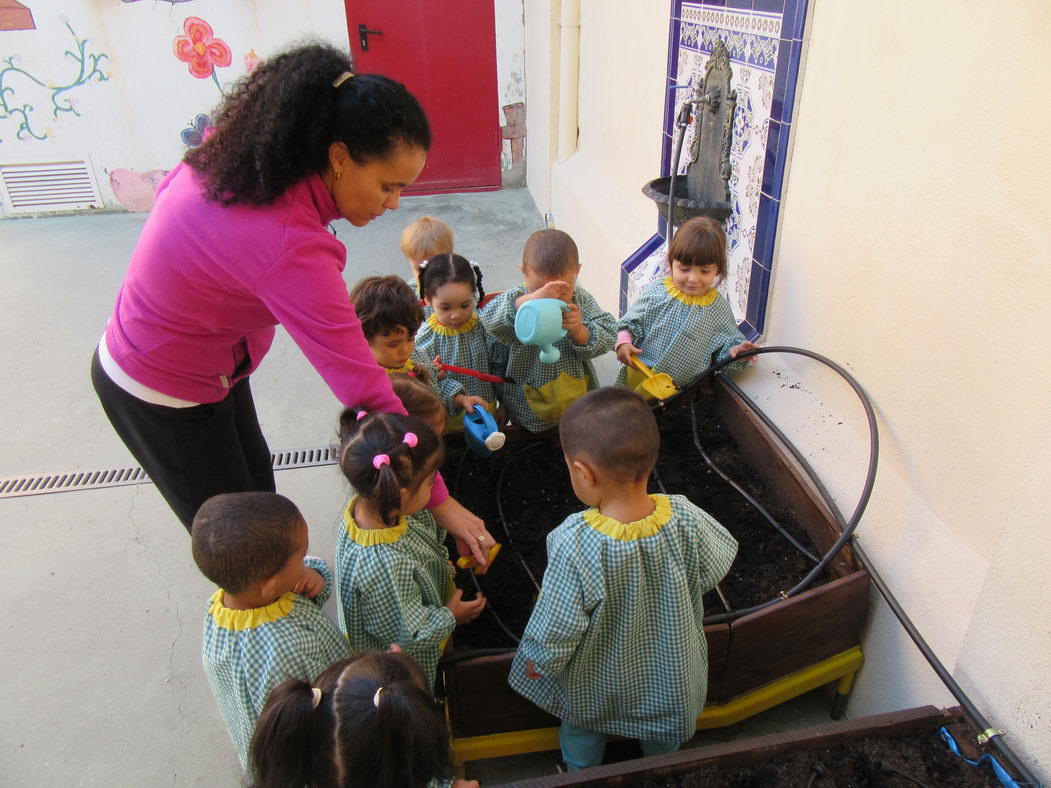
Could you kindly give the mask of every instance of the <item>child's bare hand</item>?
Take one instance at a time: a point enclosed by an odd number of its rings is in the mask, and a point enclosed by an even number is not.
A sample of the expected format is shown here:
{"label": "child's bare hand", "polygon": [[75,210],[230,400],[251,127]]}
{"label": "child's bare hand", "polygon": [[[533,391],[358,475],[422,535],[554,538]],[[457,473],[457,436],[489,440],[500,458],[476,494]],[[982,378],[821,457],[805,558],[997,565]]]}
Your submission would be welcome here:
{"label": "child's bare hand", "polygon": [[478,594],[474,600],[466,602],[462,600],[463,590],[457,589],[447,603],[447,606],[453,614],[457,625],[462,625],[475,619],[481,613],[485,606],[486,600],[483,595]]}
{"label": "child's bare hand", "polygon": [[465,410],[470,413],[473,413],[476,406],[479,406],[486,410],[487,406],[486,400],[480,396],[461,394],[456,395],[453,399],[454,406]]}
{"label": "child's bare hand", "polygon": [[587,343],[590,333],[588,329],[583,323],[582,317],[578,305],[571,303],[568,309],[563,314],[562,327],[566,329],[570,337],[575,344],[582,345]]}
{"label": "child's bare hand", "polygon": [[640,355],[642,351],[631,343],[627,342],[617,347],[615,351],[617,359],[624,365],[631,367],[633,366],[631,358],[634,355]]}
{"label": "child's bare hand", "polygon": [[[752,350],[758,349],[756,345],[751,342],[746,340],[730,348],[728,352],[731,358],[736,358],[738,354]],[[758,357],[754,356],[748,359],[748,363],[755,363]]]}
{"label": "child's bare hand", "polygon": [[572,291],[567,281],[556,280],[547,282],[533,293],[534,297],[539,298],[555,298],[569,303],[572,298]]}
{"label": "child's bare hand", "polygon": [[525,668],[525,675],[530,680],[536,680],[542,677],[540,673],[536,672],[533,660],[527,658]]}
{"label": "child's bare hand", "polygon": [[448,372],[440,366],[441,362],[440,355],[436,355],[433,361],[435,367],[437,379],[440,381],[444,380]]}
{"label": "child's bare hand", "polygon": [[308,567],[304,567],[304,571],[302,576],[292,590],[294,593],[304,595],[310,598],[314,598],[324,589],[325,581],[323,577],[317,570]]}

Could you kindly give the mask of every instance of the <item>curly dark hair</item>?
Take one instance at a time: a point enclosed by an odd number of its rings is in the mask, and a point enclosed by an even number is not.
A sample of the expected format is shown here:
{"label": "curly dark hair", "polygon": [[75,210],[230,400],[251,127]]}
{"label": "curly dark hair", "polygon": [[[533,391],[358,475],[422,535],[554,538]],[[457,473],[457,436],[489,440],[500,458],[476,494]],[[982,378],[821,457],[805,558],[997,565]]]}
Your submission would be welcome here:
{"label": "curly dark hair", "polygon": [[460,255],[451,253],[435,255],[420,265],[419,282],[420,293],[428,298],[433,298],[441,286],[451,283],[466,283],[476,295],[479,303],[484,299],[485,293],[482,284],[482,273],[479,267]]}
{"label": "curly dark hair", "polygon": [[379,74],[357,75],[342,82],[338,88],[332,84],[345,72],[353,72],[353,62],[347,53],[324,43],[305,44],[269,59],[239,81],[217,110],[215,133],[199,147],[188,151],[183,160],[203,173],[209,198],[227,205],[236,203],[268,205],[295,183],[312,174],[323,172],[328,165],[329,146],[334,142],[343,142],[356,163],[385,158],[400,145],[428,150],[432,141],[429,125],[420,103],[402,84]]}

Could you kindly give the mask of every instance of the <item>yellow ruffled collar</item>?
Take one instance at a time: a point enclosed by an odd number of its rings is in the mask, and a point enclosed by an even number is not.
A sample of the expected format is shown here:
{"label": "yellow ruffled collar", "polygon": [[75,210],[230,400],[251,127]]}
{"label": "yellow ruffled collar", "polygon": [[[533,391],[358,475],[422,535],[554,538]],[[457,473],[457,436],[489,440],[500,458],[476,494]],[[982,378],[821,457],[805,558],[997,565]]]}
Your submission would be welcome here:
{"label": "yellow ruffled collar", "polygon": [[355,496],[348,504],[344,513],[344,520],[347,534],[352,541],[359,545],[366,546],[372,546],[380,544],[391,544],[396,542],[408,531],[408,520],[404,517],[400,518],[396,526],[379,529],[364,529],[358,526],[353,516],[353,510],[359,496]]}
{"label": "yellow ruffled collar", "polygon": [[648,517],[629,523],[624,523],[602,514],[598,509],[593,508],[585,511],[582,515],[587,525],[605,535],[620,541],[631,541],[652,536],[656,534],[670,521],[672,514],[670,503],[666,495],[653,494],[649,496],[655,506],[654,510]]}
{"label": "yellow ruffled collar", "polygon": [[223,603],[224,590],[220,589],[211,596],[208,612],[221,628],[233,631],[241,631],[254,628],[281,618],[290,613],[295,603],[296,595],[289,591],[271,604],[262,607],[246,609],[235,609],[227,608]]}
{"label": "yellow ruffled collar", "polygon": [[468,333],[474,329],[478,322],[478,317],[477,313],[473,313],[470,319],[462,325],[456,328],[447,327],[439,322],[433,313],[427,318],[427,325],[437,334],[445,336],[455,336]]}
{"label": "yellow ruffled collar", "polygon": [[383,367],[387,374],[390,375],[397,373],[410,374],[414,369],[414,364],[411,358],[405,364],[398,368]]}
{"label": "yellow ruffled collar", "polygon": [[666,290],[671,297],[684,304],[690,306],[706,306],[710,305],[716,301],[719,294],[715,287],[711,287],[703,296],[692,296],[685,293],[675,286],[671,277],[664,277],[663,283]]}

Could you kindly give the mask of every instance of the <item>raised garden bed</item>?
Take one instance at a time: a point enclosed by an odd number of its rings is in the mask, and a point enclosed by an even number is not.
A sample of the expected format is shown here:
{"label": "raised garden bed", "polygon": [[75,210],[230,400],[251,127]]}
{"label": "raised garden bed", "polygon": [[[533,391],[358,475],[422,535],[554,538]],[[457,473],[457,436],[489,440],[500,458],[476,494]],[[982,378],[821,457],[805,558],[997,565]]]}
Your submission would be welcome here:
{"label": "raised garden bed", "polygon": [[[808,590],[753,613],[736,617],[733,612],[775,599],[801,581],[815,564],[775,531],[760,514],[703,462],[693,443],[691,406],[696,416],[701,443],[717,465],[762,504],[786,530],[814,556],[824,555],[840,533],[834,521],[779,443],[730,389],[718,383],[695,391],[692,406],[684,397],[657,414],[662,436],[662,451],[652,489],[687,495],[729,529],[740,542],[739,554],[723,584],[705,598],[709,660],[708,703],[718,707],[767,686],[779,686],[776,701],[789,697],[777,682],[856,649],[868,609],[869,578],[846,548]],[[460,501],[483,518],[504,549],[491,571],[480,582],[503,626],[489,612],[455,634],[456,658],[443,669],[454,740],[555,726],[557,721],[513,692],[506,683],[512,654],[470,657],[471,650],[514,647],[505,629],[519,636],[528,618],[537,592],[532,577],[540,581],[546,563],[545,536],[567,515],[584,507],[572,495],[557,438],[517,435],[493,458],[479,459],[452,445],[444,471]],[[739,717],[710,715],[709,727],[735,721]],[[464,588],[471,581],[462,576],[459,581]]]}
{"label": "raised garden bed", "polygon": [[984,788],[1000,785],[988,766],[972,767],[951,753],[936,732],[943,726],[949,729],[964,755],[974,761],[979,757],[974,741],[976,732],[961,716],[958,709],[944,711],[928,706],[755,738],[685,750],[666,755],[621,762],[567,774],[554,775],[507,784],[503,788],[552,788],[568,786],[656,788],[765,788],[772,786],[883,788],[918,785],[960,788]]}

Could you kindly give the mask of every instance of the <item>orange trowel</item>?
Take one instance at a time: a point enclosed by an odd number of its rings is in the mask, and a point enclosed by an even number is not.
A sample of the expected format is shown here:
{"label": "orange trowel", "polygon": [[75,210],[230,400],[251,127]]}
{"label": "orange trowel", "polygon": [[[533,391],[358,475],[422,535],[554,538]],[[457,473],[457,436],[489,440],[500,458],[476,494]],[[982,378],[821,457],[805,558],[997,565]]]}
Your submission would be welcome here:
{"label": "orange trowel", "polygon": [[654,373],[652,369],[643,363],[637,355],[632,355],[631,359],[634,366],[646,375],[646,379],[643,383],[643,388],[652,396],[662,400],[672,397],[679,392],[671,376],[666,373]]}

